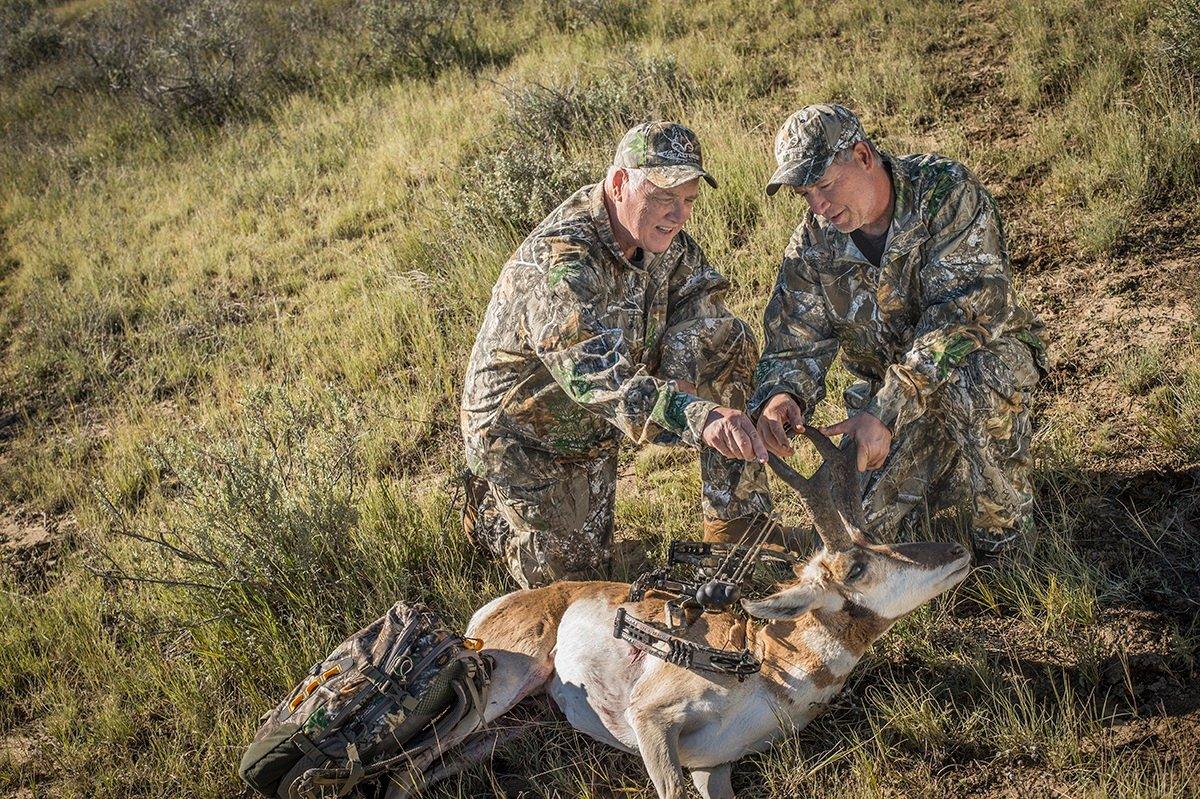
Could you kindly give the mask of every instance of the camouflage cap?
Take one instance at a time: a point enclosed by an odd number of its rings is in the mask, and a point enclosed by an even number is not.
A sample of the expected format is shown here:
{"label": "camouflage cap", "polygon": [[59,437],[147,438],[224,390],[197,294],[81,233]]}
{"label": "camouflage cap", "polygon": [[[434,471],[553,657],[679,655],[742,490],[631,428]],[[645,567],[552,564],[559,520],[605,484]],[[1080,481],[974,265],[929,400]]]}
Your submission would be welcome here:
{"label": "camouflage cap", "polygon": [[613,164],[620,167],[642,169],[653,184],[661,188],[672,188],[700,176],[713,188],[717,187],[716,180],[703,169],[701,146],[695,133],[690,128],[678,123],[657,121],[640,124],[627,132],[618,146]]}
{"label": "camouflage cap", "polygon": [[838,152],[866,138],[860,122],[854,113],[843,106],[834,104],[818,104],[809,106],[792,114],[778,131],[775,143],[775,156],[779,167],[768,182],[766,193],[772,196],[783,184],[801,186],[816,183]]}

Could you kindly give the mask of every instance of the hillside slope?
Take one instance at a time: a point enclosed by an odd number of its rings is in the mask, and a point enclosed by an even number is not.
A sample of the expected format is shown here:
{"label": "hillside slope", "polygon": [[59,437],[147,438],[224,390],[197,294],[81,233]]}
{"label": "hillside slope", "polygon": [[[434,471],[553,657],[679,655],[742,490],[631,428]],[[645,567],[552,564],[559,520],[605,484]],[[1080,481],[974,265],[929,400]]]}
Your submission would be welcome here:
{"label": "hillside slope", "polygon": [[[733,284],[732,305],[747,318],[759,319],[784,245],[803,209],[798,197],[764,197],[775,127],[797,106],[828,99],[852,105],[885,150],[942,152],[968,163],[999,199],[1021,291],[1047,325],[1052,369],[1039,395],[1037,533],[1021,566],[1005,576],[977,576],[882,640],[825,717],[734,771],[739,796],[1200,796],[1200,315],[1200,8],[1194,0],[925,0],[896,9],[856,0],[822,4],[589,0],[461,1],[321,0],[292,7],[253,0],[0,0],[0,795],[28,797],[235,796],[234,765],[258,718],[319,654],[401,597],[432,603],[459,621],[510,586],[502,572],[469,550],[456,526],[457,405],[465,359],[497,271],[526,230],[571,189],[597,178],[622,130],[647,117],[677,118],[697,129],[721,189],[702,197],[690,229]],[[439,788],[437,795],[653,796],[639,762],[582,739],[551,715],[486,768]],[[658,548],[667,537],[699,535],[698,473],[688,454],[655,448],[623,458],[618,534]],[[961,535],[952,519],[935,519],[931,535]],[[803,512],[777,485],[786,517]]]}

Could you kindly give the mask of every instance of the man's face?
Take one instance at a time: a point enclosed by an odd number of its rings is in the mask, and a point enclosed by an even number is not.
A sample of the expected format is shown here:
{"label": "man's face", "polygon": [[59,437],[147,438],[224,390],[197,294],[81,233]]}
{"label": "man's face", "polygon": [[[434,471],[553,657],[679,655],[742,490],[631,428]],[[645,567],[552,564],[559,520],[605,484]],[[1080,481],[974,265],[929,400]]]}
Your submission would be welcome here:
{"label": "man's face", "polygon": [[619,222],[633,239],[636,246],[653,253],[661,253],[665,251],[690,217],[699,192],[699,177],[669,189],[660,188],[646,179],[634,189],[625,181],[616,207]]}
{"label": "man's face", "polygon": [[872,180],[871,168],[879,169],[869,149],[861,143],[853,148],[850,160],[843,162],[836,161],[828,166],[819,180],[812,184],[792,187],[793,192],[805,198],[813,212],[825,219],[842,233],[848,233],[878,222],[880,206],[886,208],[890,197],[890,184]]}

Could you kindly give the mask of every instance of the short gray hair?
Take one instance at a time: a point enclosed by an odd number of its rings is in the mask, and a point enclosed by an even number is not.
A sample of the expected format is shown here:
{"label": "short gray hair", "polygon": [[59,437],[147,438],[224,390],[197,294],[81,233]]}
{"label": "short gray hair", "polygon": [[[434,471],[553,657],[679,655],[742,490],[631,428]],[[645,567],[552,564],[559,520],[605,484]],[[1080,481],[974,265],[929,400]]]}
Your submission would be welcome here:
{"label": "short gray hair", "polygon": [[636,190],[648,179],[645,170],[640,168],[627,167],[614,164],[609,167],[607,175],[607,181],[611,184],[615,173],[620,170],[624,170],[627,175],[627,184],[631,190]]}
{"label": "short gray hair", "polygon": [[[843,164],[851,161],[854,145],[853,144],[843,148],[835,153],[832,163]],[[880,158],[879,152],[872,141],[864,138],[861,141],[867,145],[874,158]]]}

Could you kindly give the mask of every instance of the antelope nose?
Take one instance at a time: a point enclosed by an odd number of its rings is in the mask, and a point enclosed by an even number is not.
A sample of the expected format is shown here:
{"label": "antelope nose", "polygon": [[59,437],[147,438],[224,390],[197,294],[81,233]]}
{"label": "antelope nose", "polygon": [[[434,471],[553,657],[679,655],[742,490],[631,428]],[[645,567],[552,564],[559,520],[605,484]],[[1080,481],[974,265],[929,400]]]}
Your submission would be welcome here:
{"label": "antelope nose", "polygon": [[954,544],[950,550],[950,554],[952,558],[957,558],[961,557],[966,554],[966,550],[964,546],[960,544]]}

